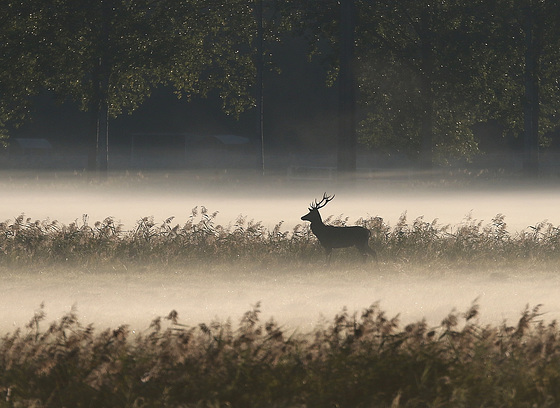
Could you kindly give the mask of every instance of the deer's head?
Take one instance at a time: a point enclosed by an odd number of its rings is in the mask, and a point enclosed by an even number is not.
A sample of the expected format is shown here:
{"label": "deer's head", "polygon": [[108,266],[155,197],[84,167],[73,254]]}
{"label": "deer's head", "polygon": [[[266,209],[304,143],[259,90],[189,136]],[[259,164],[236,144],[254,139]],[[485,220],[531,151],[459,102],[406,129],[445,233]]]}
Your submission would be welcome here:
{"label": "deer's head", "polygon": [[325,192],[320,202],[316,200],[310,204],[309,213],[301,217],[301,220],[308,221],[312,223],[317,221],[322,223],[322,220],[318,210],[326,205],[330,201],[336,196],[333,195],[329,197]]}

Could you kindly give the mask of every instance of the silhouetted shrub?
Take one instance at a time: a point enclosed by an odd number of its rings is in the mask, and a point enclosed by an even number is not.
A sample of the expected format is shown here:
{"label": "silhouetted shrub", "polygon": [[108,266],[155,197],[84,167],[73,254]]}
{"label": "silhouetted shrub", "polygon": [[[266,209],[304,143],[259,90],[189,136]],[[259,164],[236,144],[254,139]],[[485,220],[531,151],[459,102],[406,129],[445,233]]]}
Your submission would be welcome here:
{"label": "silhouetted shrub", "polygon": [[[202,207],[193,209],[190,217],[182,224],[173,224],[174,216],[156,224],[152,217],[143,218],[129,231],[111,217],[91,224],[85,215],[81,223],[76,222],[66,225],[50,220],[34,221],[21,215],[13,220],[0,223],[0,266],[24,266],[34,264],[64,264],[98,268],[117,263],[125,265],[189,265],[198,262],[233,262],[289,265],[305,262],[322,262],[324,253],[307,224],[298,224],[291,230],[282,230],[282,221],[269,230],[261,223],[241,216],[230,225],[224,226],[215,223],[216,214]],[[410,223],[404,213],[393,227],[378,217],[357,220],[355,224],[367,227],[372,233],[369,245],[375,248],[381,262],[428,264],[437,263],[459,265],[476,263],[511,263],[525,260],[531,263],[557,261],[560,257],[560,229],[547,222],[542,222],[519,232],[508,232],[504,215],[498,214],[486,225],[469,217],[457,226],[441,225],[435,220],[427,222],[421,216]],[[361,261],[354,248],[335,251],[333,261]],[[349,219],[328,217],[325,222],[337,225],[347,225]]]}
{"label": "silhouetted shrub", "polygon": [[26,327],[0,338],[0,407],[28,406],[179,407],[424,407],[429,406],[478,407],[497,406],[520,407],[552,407],[560,404],[560,332],[555,321],[548,324],[541,321],[538,307],[524,310],[517,325],[482,326],[478,322],[478,307],[475,303],[466,313],[451,312],[438,327],[429,327],[424,320],[401,327],[397,318],[388,318],[377,303],[357,314],[343,310],[331,321],[306,334],[287,333],[273,320],[260,322],[259,304],[244,314],[236,327],[229,322],[211,322],[192,327],[182,325],[176,312],[154,320],[146,332],[134,335],[125,327],[98,332],[91,326],[81,326],[74,310],[43,330],[45,315],[41,308]]}

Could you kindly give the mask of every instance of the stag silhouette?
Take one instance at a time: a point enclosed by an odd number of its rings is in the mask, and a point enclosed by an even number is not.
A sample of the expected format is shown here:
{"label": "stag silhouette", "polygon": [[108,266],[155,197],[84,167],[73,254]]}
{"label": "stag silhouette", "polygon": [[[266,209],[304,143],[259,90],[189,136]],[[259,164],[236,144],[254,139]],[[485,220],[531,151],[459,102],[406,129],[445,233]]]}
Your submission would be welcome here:
{"label": "stag silhouette", "polygon": [[368,229],[358,226],[341,227],[337,226],[325,225],[318,210],[323,207],[335,197],[333,196],[328,196],[325,192],[320,203],[316,200],[310,204],[309,213],[301,217],[302,220],[311,222],[311,229],[313,233],[317,238],[326,252],[327,262],[329,265],[333,248],[356,247],[362,255],[364,261],[367,259],[368,255],[376,258],[376,253],[368,244],[371,233]]}

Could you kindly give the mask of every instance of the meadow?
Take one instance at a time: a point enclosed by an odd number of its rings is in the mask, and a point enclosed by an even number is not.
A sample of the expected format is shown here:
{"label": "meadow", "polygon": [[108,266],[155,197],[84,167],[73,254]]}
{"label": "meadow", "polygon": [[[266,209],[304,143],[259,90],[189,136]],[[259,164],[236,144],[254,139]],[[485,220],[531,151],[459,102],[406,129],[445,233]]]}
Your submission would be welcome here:
{"label": "meadow", "polygon": [[[27,324],[4,335],[0,341],[0,406],[213,407],[555,407],[560,403],[560,331],[555,320],[547,321],[538,305],[525,307],[514,321],[486,324],[476,299],[465,311],[452,310],[436,325],[424,319],[403,323],[399,316],[389,316],[377,302],[361,310],[343,309],[306,331],[288,329],[273,319],[262,320],[260,302],[237,318],[186,324],[175,310],[154,319],[148,329],[134,333],[127,325],[106,329],[82,321],[74,309],[49,324],[43,304]],[[216,223],[216,214],[197,206],[186,220],[142,218],[129,230],[112,218],[91,222],[85,215],[81,221],[67,224],[49,220],[34,220],[23,215],[0,223],[0,267],[4,274],[37,274],[78,268],[94,274],[109,270],[118,275],[137,268],[172,271],[247,267],[305,271],[318,264],[324,269],[324,255],[307,225],[301,224],[286,230],[281,222],[270,228],[241,216],[227,226]],[[461,269],[544,270],[555,272],[560,256],[560,228],[544,221],[521,231],[509,232],[504,215],[498,214],[487,224],[469,217],[456,225],[446,225],[420,217],[409,221],[404,213],[394,226],[375,216],[351,221],[342,216],[327,218],[326,222],[338,225],[361,224],[372,231],[371,243],[379,257],[363,266],[354,249],[340,250],[333,255],[335,265],[348,265],[358,271],[403,270],[419,267],[445,275],[445,271]]]}
{"label": "meadow", "polygon": [[[53,220],[34,220],[23,215],[0,223],[0,266],[15,268],[33,266],[64,265],[97,268],[115,264],[164,266],[183,265],[192,262],[216,263],[287,264],[315,263],[325,256],[307,224],[298,224],[290,230],[284,229],[281,221],[269,230],[260,222],[241,216],[226,226],[215,223],[217,212],[210,213],[205,207],[195,207],[186,221],[178,224],[172,216],[157,224],[151,216],[140,219],[132,229],[127,230],[111,217],[92,223],[85,214],[81,221],[63,224]],[[409,221],[405,212],[394,226],[389,225],[380,217],[361,218],[353,222],[342,216],[325,218],[325,223],[333,225],[360,225],[371,230],[370,245],[377,251],[379,261],[393,263],[433,264],[442,266],[451,265],[517,264],[521,263],[546,264],[560,260],[560,229],[551,223],[544,221],[512,234],[508,229],[504,215],[498,214],[488,223],[467,217],[458,225],[440,225],[437,219],[429,221],[421,217]],[[338,251],[338,260],[352,261],[357,258],[352,249]]]}

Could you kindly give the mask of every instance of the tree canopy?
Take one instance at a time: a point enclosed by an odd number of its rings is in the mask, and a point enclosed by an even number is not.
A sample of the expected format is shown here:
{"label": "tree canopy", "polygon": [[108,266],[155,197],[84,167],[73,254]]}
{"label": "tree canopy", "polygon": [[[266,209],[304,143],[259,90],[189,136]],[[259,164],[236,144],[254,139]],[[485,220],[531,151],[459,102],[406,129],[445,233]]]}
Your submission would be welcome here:
{"label": "tree canopy", "polygon": [[[507,133],[524,139],[529,161],[535,159],[534,153],[548,142],[547,135],[558,126],[560,59],[560,29],[557,23],[560,12],[559,0],[455,0],[433,1],[346,0],[353,5],[356,19],[351,21],[354,39],[352,71],[357,80],[360,141],[378,151],[405,153],[428,165],[455,157],[469,157],[478,151],[478,141],[473,132],[473,124],[496,119]],[[171,85],[181,97],[218,91],[227,113],[238,114],[254,105],[254,87],[257,74],[255,52],[258,28],[255,16],[256,0],[234,0],[226,2],[211,0],[30,0],[24,1],[6,0],[1,4],[0,23],[0,133],[4,124],[22,122],[29,107],[30,96],[46,88],[63,100],[71,99],[92,113],[91,141],[98,151],[104,138],[98,130],[106,129],[107,119],[135,109],[160,85]],[[265,0],[267,17],[273,16],[274,25],[266,25],[264,34],[271,38],[281,37],[288,31],[308,39],[310,56],[322,53],[328,85],[339,84],[341,62],[341,3],[334,0]]]}
{"label": "tree canopy", "polygon": [[27,116],[30,102],[30,97],[38,92],[41,88],[40,75],[35,45],[39,42],[39,35],[38,30],[41,23],[41,17],[36,5],[26,1],[10,1],[1,3],[0,10],[0,140],[3,144],[7,136],[5,126],[9,123],[15,125],[20,125]]}
{"label": "tree canopy", "polygon": [[227,112],[237,114],[252,104],[250,89],[254,79],[254,69],[251,58],[255,26],[252,3],[244,1],[217,2],[200,0],[178,2],[169,0],[50,0],[15,2],[10,1],[3,5],[11,12],[1,15],[10,24],[0,29],[4,50],[2,64],[8,68],[2,72],[2,119],[7,120],[26,108],[30,86],[47,89],[55,93],[61,101],[70,99],[78,103],[81,109],[92,112],[92,146],[98,151],[97,166],[106,167],[106,163],[99,163],[99,152],[107,147],[107,119],[136,109],[149,96],[155,87],[165,84],[173,86],[180,97],[198,94],[206,95],[211,89],[217,89]]}
{"label": "tree canopy", "polygon": [[[499,0],[495,2],[454,0],[437,1],[429,0],[415,1],[355,0],[357,12],[356,37],[356,62],[362,118],[359,130],[361,142],[379,151],[403,152],[429,165],[433,160],[445,161],[453,157],[468,157],[478,152],[478,141],[473,133],[473,124],[497,119],[505,131],[522,138],[533,125],[533,133],[539,133],[539,145],[547,144],[545,134],[558,126],[558,77],[560,41],[557,22],[560,9],[557,0]],[[320,49],[319,44],[330,44],[322,49],[329,73],[327,83],[334,84],[339,65],[337,32],[340,28],[335,2],[286,0],[284,7],[292,18],[292,30],[308,38],[311,56]],[[531,80],[534,82],[530,98],[527,93]],[[533,55],[532,66],[527,59],[527,55]],[[534,111],[533,120],[527,111]]]}

